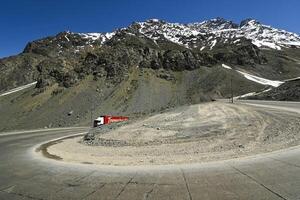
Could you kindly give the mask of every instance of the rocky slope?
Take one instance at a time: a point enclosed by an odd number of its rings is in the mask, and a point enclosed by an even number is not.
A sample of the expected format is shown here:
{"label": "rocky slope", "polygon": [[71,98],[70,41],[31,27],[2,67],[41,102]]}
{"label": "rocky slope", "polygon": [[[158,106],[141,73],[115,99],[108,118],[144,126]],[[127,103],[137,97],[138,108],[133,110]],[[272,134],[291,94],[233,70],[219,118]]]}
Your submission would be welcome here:
{"label": "rocky slope", "polygon": [[[234,86],[233,91],[235,96],[256,90],[264,89],[264,86],[247,79],[234,71],[229,71],[221,67],[224,62],[238,70],[247,72],[257,76],[275,80],[282,80],[300,76],[300,37],[296,34],[266,26],[254,20],[244,20],[239,25],[221,18],[197,23],[185,24],[171,23],[154,19],[143,22],[136,22],[125,28],[119,29],[111,33],[82,33],[64,32],[28,43],[22,53],[16,56],[0,59],[0,92],[22,85],[37,81],[36,87],[21,94],[16,94],[0,99],[0,107],[1,117],[9,119],[19,117],[9,124],[1,123],[2,129],[23,128],[27,126],[64,126],[76,124],[87,124],[90,120],[90,109],[95,113],[140,115],[158,111],[166,108],[189,103],[196,103],[222,97],[230,97],[230,83],[232,78]],[[36,120],[35,125],[29,122]]]}

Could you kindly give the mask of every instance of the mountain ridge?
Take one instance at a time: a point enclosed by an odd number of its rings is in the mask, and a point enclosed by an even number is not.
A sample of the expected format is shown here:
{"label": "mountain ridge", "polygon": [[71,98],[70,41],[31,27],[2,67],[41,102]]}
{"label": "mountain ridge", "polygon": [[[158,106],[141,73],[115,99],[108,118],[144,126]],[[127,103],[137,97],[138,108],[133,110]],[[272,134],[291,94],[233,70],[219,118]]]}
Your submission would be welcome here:
{"label": "mountain ridge", "polygon": [[[133,60],[130,65],[155,68],[184,69],[194,69],[204,65],[206,66],[225,63],[244,66],[263,65],[268,62],[266,54],[270,54],[266,50],[282,51],[282,53],[271,53],[274,54],[281,54],[286,57],[285,53],[289,49],[300,49],[300,37],[296,34],[274,28],[264,25],[256,20],[252,19],[247,19],[243,20],[238,24],[220,17],[214,19],[199,22],[183,24],[177,23],[171,23],[157,19],[150,19],[143,22],[134,22],[127,27],[118,29],[110,33],[76,33],[68,31],[58,33],[57,35],[43,38],[30,42],[26,45],[23,52],[18,56],[0,59],[0,68],[7,72],[8,80],[2,81],[0,92],[21,85],[35,81],[44,74],[44,67],[38,67],[38,63],[56,63],[62,61],[58,66],[69,65],[76,71],[95,71],[92,73],[99,73],[92,69],[85,69],[76,65],[87,65],[87,63],[81,59],[99,59],[98,57],[107,57],[94,62],[98,67],[101,62],[103,66],[111,63],[115,71],[123,65],[129,66],[127,63],[120,64],[120,60],[111,62],[115,56],[121,55],[106,55],[111,51],[118,51],[116,47],[126,49],[126,55],[122,55]],[[11,81],[16,76],[11,74],[10,64],[12,60],[20,68],[27,66],[28,71],[26,77],[21,77],[20,81]],[[111,74],[110,67],[105,67],[105,71]],[[39,81],[38,86],[46,85]],[[53,58],[58,58],[51,61],[45,61]],[[291,60],[296,58],[287,58],[284,60]],[[59,72],[58,76],[65,76]],[[94,54],[102,54],[98,56]],[[294,78],[290,76],[286,78]],[[123,54],[119,52],[116,54]]]}
{"label": "mountain ridge", "polygon": [[[117,33],[124,32],[130,34],[142,34],[151,39],[156,40],[158,36],[154,34],[163,35],[167,39],[172,42],[183,45],[185,44],[186,47],[195,48],[192,44],[194,42],[186,40],[185,42],[183,37],[187,37],[200,35],[202,36],[207,34],[208,38],[202,38],[209,41],[207,43],[202,45],[201,47],[206,47],[209,43],[213,48],[214,44],[210,37],[210,33],[214,35],[214,37],[221,38],[223,42],[228,42],[225,40],[236,38],[235,43],[241,36],[251,40],[253,44],[259,47],[265,47],[279,50],[283,47],[291,47],[300,48],[300,36],[294,33],[274,28],[262,24],[258,21],[250,18],[241,21],[239,25],[231,21],[226,20],[222,18],[218,18],[209,20],[198,22],[183,24],[177,23],[170,23],[163,20],[155,19],[150,19],[143,22],[134,22],[127,27],[118,29],[116,31],[104,33],[78,33],[66,31],[55,35],[59,38],[62,33],[68,42],[69,38],[66,35],[70,34],[80,36],[84,39],[87,39],[85,45],[102,44],[111,39]],[[25,48],[23,52],[27,52],[28,46],[32,43],[29,43]],[[276,39],[270,40],[266,40],[271,37]],[[259,34],[264,34],[258,38]],[[138,32],[135,32],[136,27]]]}

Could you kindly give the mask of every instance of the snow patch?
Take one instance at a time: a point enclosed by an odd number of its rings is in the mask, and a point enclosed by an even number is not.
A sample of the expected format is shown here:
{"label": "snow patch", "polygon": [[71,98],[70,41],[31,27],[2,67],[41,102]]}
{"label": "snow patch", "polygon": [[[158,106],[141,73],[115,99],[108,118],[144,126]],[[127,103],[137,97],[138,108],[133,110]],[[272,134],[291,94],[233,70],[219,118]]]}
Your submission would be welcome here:
{"label": "snow patch", "polygon": [[235,97],[233,98],[242,98],[252,96],[254,96],[258,94],[255,92],[249,92],[251,93],[246,93],[246,94]]}
{"label": "snow patch", "polygon": [[269,48],[277,50],[281,50],[281,47],[277,45],[274,43],[263,41],[253,40],[252,43],[253,44],[260,48],[261,47]]}
{"label": "snow patch", "polygon": [[246,79],[256,82],[263,85],[267,85],[275,87],[278,87],[285,82],[281,81],[271,80],[259,77],[254,75],[248,74],[248,73],[237,70],[237,72],[238,72],[243,75]]}
{"label": "snow patch", "polygon": [[234,44],[241,41],[239,40],[241,39],[238,39],[233,42]]}
{"label": "snow patch", "polygon": [[210,47],[210,50],[212,50],[212,48],[216,45],[217,41],[218,40],[213,40],[213,41]]}
{"label": "snow patch", "polygon": [[223,64],[222,63],[222,67],[228,69],[232,69],[230,66]]}
{"label": "snow patch", "polygon": [[300,77],[295,77],[297,78],[293,78],[284,80],[285,82],[288,81],[299,80],[300,78]]}
{"label": "snow patch", "polygon": [[102,44],[108,40],[110,40],[116,33],[114,32],[110,32],[112,33],[78,33],[78,35],[79,35],[85,39],[88,39],[87,43],[85,44],[90,45],[92,44],[90,43],[94,43],[96,41],[100,41],[101,45]]}
{"label": "snow patch", "polygon": [[106,33],[105,36],[107,40],[111,39],[115,34],[115,32],[110,32],[112,33]]}
{"label": "snow patch", "polygon": [[70,41],[68,37],[65,35],[64,36],[68,42]]}
{"label": "snow patch", "polygon": [[4,96],[17,92],[28,88],[32,86],[36,85],[37,81],[34,82],[26,85],[25,85],[12,89],[4,93],[0,94],[0,98],[2,96]]}
{"label": "snow patch", "polygon": [[[263,85],[268,85],[270,86],[277,87],[284,83],[284,81],[271,80],[260,77],[244,72],[237,70],[236,71],[243,75],[246,79],[256,82]],[[225,64],[222,64],[222,67],[228,69],[232,69],[231,67]],[[289,80],[293,80],[295,79],[291,79]],[[298,78],[300,78],[299,76]]]}
{"label": "snow patch", "polygon": [[94,40],[98,40],[102,35],[101,33],[80,33],[78,34],[84,37],[82,38]]}

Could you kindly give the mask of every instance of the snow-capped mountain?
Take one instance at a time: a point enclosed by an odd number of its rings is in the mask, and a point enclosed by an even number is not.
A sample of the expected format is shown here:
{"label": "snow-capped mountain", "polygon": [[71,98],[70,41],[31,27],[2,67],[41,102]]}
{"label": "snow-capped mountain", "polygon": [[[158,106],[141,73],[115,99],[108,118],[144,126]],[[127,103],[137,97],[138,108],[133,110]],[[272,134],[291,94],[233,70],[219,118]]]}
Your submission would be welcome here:
{"label": "snow-capped mountain", "polygon": [[89,39],[88,45],[100,40],[102,44],[110,39],[119,32],[124,32],[128,34],[132,34],[138,36],[143,36],[151,39],[155,42],[158,40],[167,40],[177,44],[182,45],[188,48],[197,48],[209,50],[213,49],[216,44],[221,43],[230,43],[238,45],[241,39],[249,39],[255,45],[260,48],[268,48],[280,50],[283,48],[289,48],[291,47],[300,48],[300,36],[294,33],[274,28],[270,26],[264,25],[257,21],[252,19],[243,20],[239,25],[231,21],[226,20],[222,18],[217,18],[198,23],[183,24],[177,23],[170,23],[156,19],[151,19],[144,22],[140,22],[134,23],[128,27],[115,31],[115,32],[103,34],[99,33],[79,33],[84,38]]}
{"label": "snow-capped mountain", "polygon": [[[169,23],[156,19],[138,23],[140,33],[154,40],[164,38],[178,44],[196,48],[198,47],[203,49],[207,47],[213,48],[217,42],[229,43],[230,42],[236,43],[243,37],[251,40],[254,45],[261,48],[270,48],[279,50],[283,47],[292,47],[290,46],[300,47],[300,35],[282,30],[277,29],[270,26],[264,25],[257,21],[252,19],[243,20],[239,25],[221,18],[217,18],[199,23],[184,24],[174,23]],[[197,46],[197,41],[203,41]]]}
{"label": "snow-capped mountain", "polygon": [[171,23],[161,20],[155,19],[151,19],[144,22],[135,22],[126,28],[122,28],[110,33],[77,33],[68,31],[60,33],[53,37],[49,37],[38,40],[28,44],[23,52],[28,52],[37,47],[41,50],[41,47],[48,50],[53,49],[53,54],[60,55],[67,53],[75,54],[88,49],[92,49],[103,45],[112,40],[120,41],[126,37],[123,36],[133,36],[141,38],[146,38],[152,40],[157,46],[159,42],[165,41],[173,43],[189,49],[197,49],[201,51],[209,51],[225,45],[237,46],[253,44],[254,45],[261,49],[269,49],[282,50],[282,48],[300,48],[300,36],[294,33],[274,28],[270,26],[264,25],[257,21],[252,19],[248,19],[244,20],[239,24],[221,18],[217,18],[201,22],[185,24],[175,23]]}

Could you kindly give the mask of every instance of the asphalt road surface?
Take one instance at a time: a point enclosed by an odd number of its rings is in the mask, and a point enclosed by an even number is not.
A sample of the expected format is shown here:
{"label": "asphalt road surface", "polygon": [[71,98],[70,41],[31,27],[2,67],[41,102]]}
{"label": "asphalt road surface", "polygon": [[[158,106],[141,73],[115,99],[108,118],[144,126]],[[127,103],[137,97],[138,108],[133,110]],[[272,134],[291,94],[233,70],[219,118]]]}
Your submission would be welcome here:
{"label": "asphalt road surface", "polygon": [[[273,199],[300,199],[300,147],[296,147],[271,153],[254,156],[247,158],[201,164],[165,166],[155,167],[94,167],[87,162],[79,165],[71,164],[65,164],[60,161],[49,161],[35,156],[33,150],[39,144],[52,139],[73,134],[79,134],[85,132],[88,128],[72,128],[68,129],[53,129],[33,131],[8,133],[0,133],[0,199],[6,200],[13,199],[165,199]],[[239,103],[249,103],[259,106],[265,105],[272,108],[289,110],[293,112],[300,112],[300,103],[277,102],[239,101]]]}

